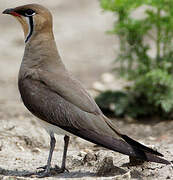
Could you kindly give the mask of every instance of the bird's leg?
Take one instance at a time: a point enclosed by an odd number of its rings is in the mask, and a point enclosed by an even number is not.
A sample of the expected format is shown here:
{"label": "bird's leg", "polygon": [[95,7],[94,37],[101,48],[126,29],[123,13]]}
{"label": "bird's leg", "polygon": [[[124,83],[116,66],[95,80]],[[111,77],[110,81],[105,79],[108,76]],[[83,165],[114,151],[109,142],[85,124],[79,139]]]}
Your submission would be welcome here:
{"label": "bird's leg", "polygon": [[54,137],[54,135],[50,135],[51,138],[50,145],[49,157],[48,158],[47,165],[42,167],[37,168],[40,169],[44,169],[44,171],[42,171],[39,173],[39,177],[46,177],[51,175],[51,173],[52,171],[54,175],[56,173],[54,172],[59,173],[63,173],[65,171],[69,172],[68,171],[66,168],[66,160],[67,152],[69,141],[69,136],[65,135],[64,138],[64,148],[62,162],[61,168],[59,168],[56,164],[55,168],[51,168],[51,162],[52,156],[56,141]]}
{"label": "bird's leg", "polygon": [[69,139],[69,136],[65,135],[64,138],[64,149],[62,161],[61,169],[67,170],[66,169],[66,161],[67,151],[70,137]]}
{"label": "bird's leg", "polygon": [[56,140],[53,133],[51,134],[50,135],[50,147],[49,154],[47,162],[47,165],[43,167],[37,168],[40,169],[41,168],[45,170],[43,171],[40,173],[39,172],[39,177],[43,177],[50,176],[51,164],[52,157],[55,146]]}
{"label": "bird's leg", "polygon": [[58,168],[58,166],[55,167],[57,172],[60,173],[64,172],[66,169],[67,173],[68,171],[66,168],[66,159],[68,146],[70,137],[66,135],[64,137],[64,148],[62,162],[61,168]]}

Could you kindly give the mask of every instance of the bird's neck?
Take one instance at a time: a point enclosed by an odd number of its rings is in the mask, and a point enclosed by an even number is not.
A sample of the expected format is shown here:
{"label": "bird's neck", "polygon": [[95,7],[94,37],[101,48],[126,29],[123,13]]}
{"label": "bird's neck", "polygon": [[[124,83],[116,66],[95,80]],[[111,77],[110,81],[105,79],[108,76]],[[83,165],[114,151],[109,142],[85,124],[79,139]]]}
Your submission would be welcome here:
{"label": "bird's neck", "polygon": [[49,66],[57,66],[62,67],[64,66],[59,55],[54,38],[53,33],[41,33],[32,37],[30,41],[26,43],[24,55],[22,62],[22,66],[23,66],[26,68],[42,68],[42,69],[50,67],[50,70],[52,67]]}

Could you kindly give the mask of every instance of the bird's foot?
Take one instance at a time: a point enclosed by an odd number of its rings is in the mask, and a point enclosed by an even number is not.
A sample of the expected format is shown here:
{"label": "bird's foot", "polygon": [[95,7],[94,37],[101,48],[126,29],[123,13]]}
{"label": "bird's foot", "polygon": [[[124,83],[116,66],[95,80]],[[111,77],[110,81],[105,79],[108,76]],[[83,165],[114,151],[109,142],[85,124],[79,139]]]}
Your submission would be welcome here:
{"label": "bird's foot", "polygon": [[70,172],[69,171],[66,167],[61,167],[61,168],[56,165],[55,166],[54,170],[59,174],[60,173],[62,173],[66,171],[66,172]]}
{"label": "bird's foot", "polygon": [[54,169],[50,167],[49,169],[47,165],[44,166],[36,168],[40,170],[37,172],[37,177],[39,178],[48,177],[52,175],[51,170]]}
{"label": "bird's foot", "polygon": [[66,171],[69,172],[69,170],[64,167],[61,167],[61,168],[56,165],[55,165],[54,169],[53,167],[48,168],[47,165],[43,166],[36,169],[43,169],[41,170],[37,173],[37,177],[41,178],[46,177],[52,176],[58,174],[62,173]]}
{"label": "bird's foot", "polygon": [[45,171],[47,170],[43,171],[45,170],[38,172],[37,174],[37,178],[41,178],[48,177],[54,175],[50,172],[52,171]]}

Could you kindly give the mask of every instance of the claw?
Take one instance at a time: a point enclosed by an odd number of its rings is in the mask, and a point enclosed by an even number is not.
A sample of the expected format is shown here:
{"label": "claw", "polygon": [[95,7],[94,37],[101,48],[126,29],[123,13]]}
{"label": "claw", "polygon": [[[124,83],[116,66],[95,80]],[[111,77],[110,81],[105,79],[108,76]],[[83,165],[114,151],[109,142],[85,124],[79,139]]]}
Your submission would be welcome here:
{"label": "claw", "polygon": [[62,173],[66,171],[66,172],[70,172],[69,171],[67,168],[63,167],[59,168],[61,167],[57,166],[56,164],[54,168],[51,167],[49,171],[47,168],[47,165],[39,167],[36,169],[43,169],[37,173],[37,177],[39,178],[48,177],[53,175]]}

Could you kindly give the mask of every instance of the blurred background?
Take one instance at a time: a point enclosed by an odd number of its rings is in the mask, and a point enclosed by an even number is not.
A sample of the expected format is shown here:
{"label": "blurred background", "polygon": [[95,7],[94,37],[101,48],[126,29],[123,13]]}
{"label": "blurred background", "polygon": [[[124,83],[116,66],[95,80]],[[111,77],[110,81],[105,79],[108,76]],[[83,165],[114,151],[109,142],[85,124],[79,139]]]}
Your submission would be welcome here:
{"label": "blurred background", "polygon": [[[140,141],[154,146],[171,160],[173,153],[173,142],[172,135],[173,131],[172,112],[173,102],[172,60],[172,50],[167,51],[172,45],[170,39],[172,31],[172,11],[168,8],[171,4],[164,5],[165,1],[160,2],[161,6],[155,1],[143,1],[119,0],[115,1],[105,0],[73,0],[69,1],[63,0],[51,0],[47,1],[37,0],[14,1],[8,0],[1,0],[0,7],[0,12],[7,8],[11,8],[29,3],[36,3],[41,4],[50,9],[53,15],[55,37],[60,54],[66,66],[88,89],[104,112],[107,113],[122,131]],[[2,177],[12,175],[16,176],[25,174],[23,170],[32,171],[37,167],[45,164],[49,147],[49,138],[45,131],[40,126],[35,119],[25,108],[20,99],[17,84],[17,78],[20,65],[24,50],[23,31],[19,24],[13,17],[0,14],[0,31],[1,35],[0,46],[0,138],[0,173]],[[91,144],[78,138],[74,138],[70,146],[68,165],[82,169],[83,165],[81,162],[88,152],[95,152],[99,151],[105,157],[112,154],[105,154],[96,148]],[[169,167],[164,169],[164,174],[162,166],[154,166],[154,171],[157,169],[156,177],[167,178],[171,171]],[[54,163],[61,162],[61,152],[63,145],[62,137],[59,137],[55,155]],[[118,154],[113,154],[117,166],[127,161],[127,158]],[[92,176],[89,171],[93,171],[98,162],[93,166],[88,167],[88,171],[81,176]],[[136,177],[152,175],[152,171],[141,173],[140,169],[136,169],[139,171]],[[75,177],[76,174],[65,175],[61,177]],[[78,156],[78,150],[82,155]],[[169,13],[165,15],[166,10]]]}

